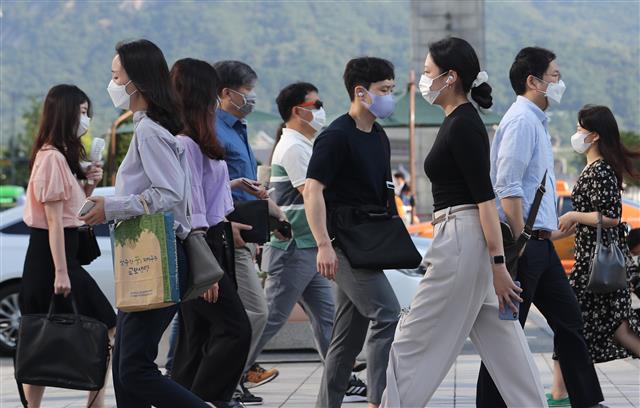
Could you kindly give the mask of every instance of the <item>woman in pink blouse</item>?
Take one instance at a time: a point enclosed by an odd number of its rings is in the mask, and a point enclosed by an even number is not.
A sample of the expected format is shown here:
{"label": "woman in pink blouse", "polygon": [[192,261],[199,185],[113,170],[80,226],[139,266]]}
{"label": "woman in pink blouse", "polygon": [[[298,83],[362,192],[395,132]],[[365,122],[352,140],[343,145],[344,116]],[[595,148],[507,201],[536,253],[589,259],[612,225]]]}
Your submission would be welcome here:
{"label": "woman in pink blouse", "polygon": [[[89,167],[85,173],[79,162],[87,157],[79,138],[88,130],[92,105],[86,94],[74,85],[57,85],[52,88],[46,96],[37,137],[33,147],[30,165],[31,174],[27,189],[24,221],[31,228],[30,239],[24,266],[19,303],[22,314],[47,313],[52,296],[56,294],[56,312],[72,312],[68,296],[72,292],[79,313],[102,321],[113,331],[116,323],[116,317],[112,307],[94,280],[83,268],[77,260],[79,242],[78,227],[84,224],[76,216],[86,198],[102,178],[102,168],[95,166]],[[30,407],[39,407],[45,390],[43,386],[25,385],[25,392]],[[89,393],[89,402],[93,401],[93,407],[103,407],[103,391],[96,396],[94,391]]]}

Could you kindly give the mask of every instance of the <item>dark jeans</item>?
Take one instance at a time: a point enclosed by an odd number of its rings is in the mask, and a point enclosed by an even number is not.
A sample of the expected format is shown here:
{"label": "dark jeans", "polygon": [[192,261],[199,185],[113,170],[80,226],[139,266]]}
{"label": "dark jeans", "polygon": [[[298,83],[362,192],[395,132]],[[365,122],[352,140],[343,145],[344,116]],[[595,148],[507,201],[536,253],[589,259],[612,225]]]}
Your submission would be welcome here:
{"label": "dark jeans", "polygon": [[[544,316],[554,332],[554,347],[557,351],[564,380],[573,407],[591,407],[604,399],[596,372],[583,335],[583,323],[579,304],[565,274],[559,258],[550,240],[530,240],[519,262],[517,278],[520,282],[523,289],[522,295],[523,301],[520,307],[520,323],[524,327],[532,301]],[[506,407],[499,393],[485,366],[481,365],[479,374],[476,401],[477,407],[486,408]]]}
{"label": "dark jeans", "polygon": [[[152,405],[157,408],[194,407],[208,408],[207,404],[188,390],[175,382],[163,376],[154,362],[158,353],[158,345],[165,330],[175,315],[178,305],[170,307],[140,312],[118,312],[116,334],[112,365],[114,389],[118,408],[150,408]],[[182,244],[178,242],[178,269],[182,279],[188,269],[188,265]]]}

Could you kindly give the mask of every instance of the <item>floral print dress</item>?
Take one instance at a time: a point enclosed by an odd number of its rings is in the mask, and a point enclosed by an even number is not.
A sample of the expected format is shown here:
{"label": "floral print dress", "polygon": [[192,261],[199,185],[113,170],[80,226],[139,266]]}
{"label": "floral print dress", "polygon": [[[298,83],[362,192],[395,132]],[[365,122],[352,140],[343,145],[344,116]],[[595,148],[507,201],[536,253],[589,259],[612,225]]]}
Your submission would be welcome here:
{"label": "floral print dress", "polygon": [[[622,321],[627,320],[634,333],[640,336],[640,322],[637,313],[631,307],[631,300],[629,287],[609,294],[593,294],[587,287],[590,275],[590,265],[596,245],[596,227],[578,224],[576,230],[576,262],[570,277],[570,281],[581,307],[584,324],[584,335],[594,362],[598,363],[627,357],[631,355],[629,351],[618,345],[613,336]],[[603,160],[598,160],[585,167],[572,192],[573,210],[580,212],[601,212],[603,216],[620,220],[622,210],[621,195],[613,168]],[[602,239],[605,246],[613,240],[620,247],[631,266],[631,261],[626,238],[626,229],[623,224],[610,228],[603,228]]]}

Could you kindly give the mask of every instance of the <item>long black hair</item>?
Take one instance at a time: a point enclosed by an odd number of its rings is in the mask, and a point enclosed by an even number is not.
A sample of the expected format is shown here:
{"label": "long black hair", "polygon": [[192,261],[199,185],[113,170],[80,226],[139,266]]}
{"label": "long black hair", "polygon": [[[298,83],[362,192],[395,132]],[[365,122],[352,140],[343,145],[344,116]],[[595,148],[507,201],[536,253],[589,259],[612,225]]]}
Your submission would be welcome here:
{"label": "long black hair", "polygon": [[618,125],[612,112],[608,107],[595,105],[586,105],[578,112],[578,122],[581,127],[590,132],[595,132],[599,134],[598,148],[603,158],[613,169],[616,175],[619,189],[622,189],[623,177],[625,174],[634,179],[639,179],[640,175],[634,167],[633,159],[640,159],[640,152],[636,151],[632,151],[625,147],[621,141]]}
{"label": "long black hair", "polygon": [[171,69],[170,74],[176,93],[180,115],[183,125],[182,133],[188,136],[198,144],[203,154],[212,159],[221,160],[224,156],[224,151],[217,138],[214,126],[219,80],[215,68],[205,61],[189,58],[185,58],[176,62]]}
{"label": "long black hair", "polygon": [[87,114],[91,118],[91,102],[86,93],[74,85],[62,84],[51,88],[45,98],[37,135],[31,154],[29,168],[32,169],[38,151],[46,144],[53,146],[63,154],[72,172],[80,179],[86,178],[79,161],[86,159],[86,152],[77,134],[80,120],[80,105],[86,102],[89,108]]}
{"label": "long black hair", "polygon": [[151,41],[144,39],[119,43],[116,47],[116,51],[120,58],[122,65],[128,76],[148,104],[147,116],[158,123],[174,135],[183,130],[180,122],[173,90],[170,79],[168,66],[161,50]]}
{"label": "long black hair", "polygon": [[487,109],[492,107],[491,86],[486,82],[476,87],[472,88],[472,84],[481,70],[477,54],[471,45],[463,39],[455,37],[449,37],[430,44],[429,47],[429,52],[436,65],[444,72],[451,70],[455,71],[461,79],[462,87],[465,94],[471,92],[471,98],[481,107]]}

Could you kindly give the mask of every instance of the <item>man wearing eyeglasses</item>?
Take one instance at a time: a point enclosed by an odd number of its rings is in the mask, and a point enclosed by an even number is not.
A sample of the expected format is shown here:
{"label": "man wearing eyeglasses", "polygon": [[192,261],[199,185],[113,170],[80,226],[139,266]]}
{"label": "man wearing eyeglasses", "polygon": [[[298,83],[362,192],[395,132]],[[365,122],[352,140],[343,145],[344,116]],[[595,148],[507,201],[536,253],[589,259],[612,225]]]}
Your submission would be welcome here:
{"label": "man wearing eyeglasses", "polygon": [[[603,396],[597,375],[584,338],[581,310],[551,240],[560,236],[556,206],[554,159],[546,112],[549,107],[560,104],[565,88],[554,52],[538,47],[526,47],[519,52],[510,68],[510,82],[517,96],[516,100],[502,118],[491,146],[491,176],[498,202],[498,209],[502,221],[508,222],[515,235],[526,234],[524,228],[538,185],[546,172],[546,191],[542,199],[529,240],[519,260],[516,280],[521,283],[523,301],[519,310],[519,323],[524,327],[531,304],[535,305],[544,316],[554,332],[554,349],[556,358],[556,374],[561,368],[567,390],[553,390],[547,396],[549,406],[600,407]],[[487,368],[482,364],[477,385],[476,406],[482,408],[497,408],[506,406]]]}
{"label": "man wearing eyeglasses", "polygon": [[[317,88],[309,83],[298,82],[284,87],[276,99],[279,112],[284,122],[272,154],[270,186],[273,190],[271,197],[285,214],[291,225],[292,239],[283,241],[274,236],[264,250],[262,261],[262,269],[267,272],[265,290],[269,312],[266,326],[253,354],[248,359],[252,365],[266,344],[285,324],[295,304],[299,302],[310,317],[317,349],[323,360],[330,342],[333,323],[334,307],[330,282],[318,273],[316,267],[317,246],[306,219],[302,194],[304,190],[308,164],[312,153],[313,140],[317,132],[325,125],[325,112],[320,101]],[[252,384],[252,378],[247,377],[247,382],[255,387],[261,383]]]}

